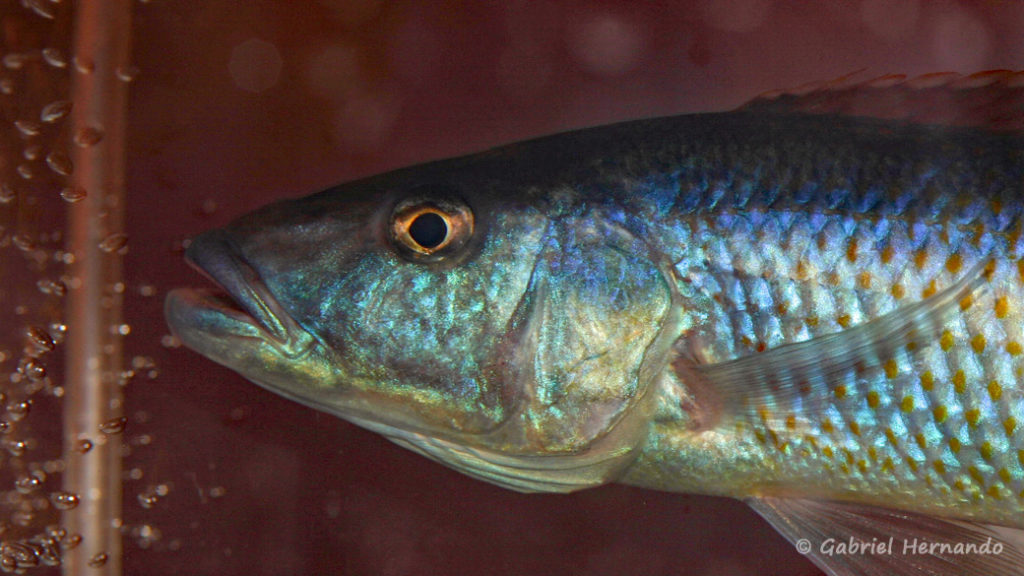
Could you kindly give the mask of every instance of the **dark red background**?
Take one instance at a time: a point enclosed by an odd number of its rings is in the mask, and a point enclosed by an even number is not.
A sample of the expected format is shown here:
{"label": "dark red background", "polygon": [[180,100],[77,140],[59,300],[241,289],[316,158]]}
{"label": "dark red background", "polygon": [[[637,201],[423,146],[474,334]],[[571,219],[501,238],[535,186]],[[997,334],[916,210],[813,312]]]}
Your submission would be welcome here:
{"label": "dark red background", "polygon": [[[520,495],[463,477],[339,420],[287,402],[186,350],[163,346],[162,298],[169,287],[203,282],[181,262],[180,241],[277,198],[302,195],[354,177],[555,131],[641,117],[728,109],[763,91],[833,78],[863,68],[874,74],[1024,68],[1024,6],[1007,2],[773,2],[762,0],[715,2],[565,2],[205,0],[137,3],[135,60],[140,70],[131,96],[126,320],[132,325],[128,354],[153,357],[160,375],[139,378],[128,387],[130,455],[125,466],[140,470],[142,478],[125,480],[126,521],[136,534],[125,542],[127,574],[606,574],[811,575],[819,573],[754,513],[738,502],[612,486],[568,496]],[[264,65],[253,70],[262,92],[241,89],[232,78],[233,49],[254,37],[273,45],[281,60],[278,78]],[[170,489],[152,508],[143,508],[134,497],[159,483]],[[158,531],[159,537],[138,538],[142,524]],[[155,285],[154,297],[139,293]]]}

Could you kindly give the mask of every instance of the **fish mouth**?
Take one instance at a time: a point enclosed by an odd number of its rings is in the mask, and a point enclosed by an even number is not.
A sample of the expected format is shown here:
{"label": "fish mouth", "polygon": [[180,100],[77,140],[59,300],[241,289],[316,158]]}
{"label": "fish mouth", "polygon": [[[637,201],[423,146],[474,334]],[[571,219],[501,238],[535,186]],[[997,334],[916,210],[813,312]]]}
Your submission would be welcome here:
{"label": "fish mouth", "polygon": [[226,233],[217,229],[195,238],[186,251],[185,258],[188,263],[214,284],[215,288],[180,288],[169,292],[165,306],[165,312],[170,327],[187,345],[210,356],[210,340],[223,339],[256,339],[270,345],[289,359],[306,353],[313,342],[312,336],[295,321],[275,297],[254,267],[245,260]]}

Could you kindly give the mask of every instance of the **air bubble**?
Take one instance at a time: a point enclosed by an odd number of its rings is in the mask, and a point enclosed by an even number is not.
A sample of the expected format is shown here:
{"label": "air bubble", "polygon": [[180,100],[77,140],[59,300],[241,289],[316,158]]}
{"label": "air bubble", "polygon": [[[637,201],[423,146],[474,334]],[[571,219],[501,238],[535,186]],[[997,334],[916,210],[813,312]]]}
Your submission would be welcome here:
{"label": "air bubble", "polygon": [[139,295],[146,297],[151,297],[156,295],[157,291],[156,287],[152,285],[147,284],[145,285],[141,285],[138,289]]}
{"label": "air bubble", "polygon": [[87,563],[89,567],[96,568],[100,568],[104,566],[107,562],[109,557],[106,553],[101,552],[96,554],[89,559]]}
{"label": "air bubble", "polygon": [[31,326],[26,330],[29,341],[41,351],[50,352],[54,350],[55,346],[55,342],[46,329],[36,326]]}
{"label": "air bubble", "polygon": [[73,139],[74,143],[78,146],[84,148],[90,147],[100,142],[103,138],[103,133],[101,129],[95,126],[86,126],[78,129],[75,133]]}
{"label": "air bubble", "polygon": [[56,173],[63,176],[67,176],[73,173],[74,167],[73,163],[69,156],[62,152],[55,151],[46,156],[46,164]]}
{"label": "air bubble", "polygon": [[107,435],[113,435],[122,433],[124,431],[126,424],[126,418],[122,417],[118,417],[107,421],[99,425],[99,431]]}
{"label": "air bubble", "polygon": [[42,124],[38,122],[30,120],[16,120],[14,123],[15,127],[25,136],[29,137],[36,136],[42,131]]}
{"label": "air bubble", "polygon": [[137,499],[141,507],[148,510],[154,508],[159,500],[159,496],[153,491],[147,491],[137,495]]}
{"label": "air bubble", "polygon": [[3,183],[5,184],[0,184],[0,204],[7,204],[16,199],[17,195],[16,191],[9,184]]}
{"label": "air bubble", "polygon": [[75,450],[80,453],[84,454],[89,452],[93,447],[93,442],[88,439],[79,439],[75,445]]}
{"label": "air bubble", "polygon": [[59,297],[63,297],[66,293],[67,289],[65,284],[61,281],[55,281],[46,279],[42,279],[37,282],[37,287],[41,293],[48,295]]}
{"label": "air bubble", "polygon": [[87,194],[86,190],[84,188],[77,186],[69,187],[63,189],[60,194],[65,201],[69,203],[76,203],[86,198]]}
{"label": "air bubble", "polygon": [[31,166],[25,164],[21,164],[16,167],[16,171],[23,179],[28,180],[32,179],[35,175],[34,171]]}
{"label": "air bubble", "polygon": [[59,100],[47,104],[42,110],[40,114],[40,120],[46,123],[53,123],[67,116],[70,112],[72,108],[72,102],[68,100]]}
{"label": "air bubble", "polygon": [[27,401],[18,402],[10,404],[5,408],[11,421],[17,422],[25,418],[31,410],[31,402]]}
{"label": "air bubble", "polygon": [[16,457],[20,457],[24,455],[28,448],[26,441],[14,440],[8,440],[4,442],[5,447],[12,456]]}
{"label": "air bubble", "polygon": [[14,235],[11,240],[18,249],[24,252],[30,252],[36,249],[36,245],[32,238],[27,234],[22,233]]}
{"label": "air bubble", "polygon": [[18,70],[22,68],[26,60],[25,55],[18,53],[11,53],[5,55],[2,60],[4,66],[9,69],[14,70]]}
{"label": "air bubble", "polygon": [[115,74],[119,80],[127,83],[133,81],[138,75],[140,71],[138,67],[129,64],[127,65],[118,66],[115,71]]}
{"label": "air bubble", "polygon": [[37,144],[26,147],[23,151],[23,157],[27,160],[33,161],[37,160],[42,156],[43,150],[42,145]]}
{"label": "air bubble", "polygon": [[181,339],[172,334],[167,334],[161,337],[161,345],[166,348],[175,349],[181,347],[182,345]]}
{"label": "air bubble", "polygon": [[55,18],[54,9],[51,5],[41,0],[22,0],[22,5],[30,9],[38,15],[44,18],[51,20]]}
{"label": "air bubble", "polygon": [[39,489],[42,483],[40,479],[34,476],[24,476],[16,480],[15,487],[18,492],[22,494],[29,494]]}
{"label": "air bubble", "polygon": [[80,501],[79,496],[73,493],[64,491],[60,491],[50,494],[50,499],[54,506],[56,508],[63,511],[71,510],[77,507]]}
{"label": "air bubble", "polygon": [[13,81],[9,78],[0,78],[0,93],[7,95],[13,94],[15,85]]}
{"label": "air bubble", "polygon": [[95,69],[95,64],[91,60],[80,58],[76,55],[77,56],[73,56],[72,61],[75,68],[79,73],[84,74],[88,74],[92,73]]}
{"label": "air bubble", "polygon": [[50,65],[56,68],[66,68],[67,64],[67,60],[61,51],[55,48],[46,48],[42,50],[42,55],[45,61]]}
{"label": "air bubble", "polygon": [[99,245],[100,250],[107,253],[111,253],[119,251],[127,245],[128,239],[127,234],[121,233],[115,233],[108,236],[101,241]]}
{"label": "air bubble", "polygon": [[18,372],[22,374],[30,380],[36,382],[41,381],[46,378],[47,372],[46,368],[38,359],[32,358],[28,358],[19,363]]}

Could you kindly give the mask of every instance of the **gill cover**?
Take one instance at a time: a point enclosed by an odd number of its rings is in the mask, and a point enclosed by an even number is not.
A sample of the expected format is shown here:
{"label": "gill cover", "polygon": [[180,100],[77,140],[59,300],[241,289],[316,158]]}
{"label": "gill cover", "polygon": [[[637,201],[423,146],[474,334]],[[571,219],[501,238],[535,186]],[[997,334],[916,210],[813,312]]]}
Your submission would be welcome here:
{"label": "gill cover", "polygon": [[667,271],[649,259],[646,245],[599,213],[553,218],[517,316],[522,324],[510,336],[513,340],[504,383],[516,393],[510,417],[498,428],[469,442],[416,434],[392,436],[396,442],[478,478],[519,491],[567,492],[613,481],[630,464],[647,435],[658,376],[665,364],[672,343],[678,335],[678,318]]}

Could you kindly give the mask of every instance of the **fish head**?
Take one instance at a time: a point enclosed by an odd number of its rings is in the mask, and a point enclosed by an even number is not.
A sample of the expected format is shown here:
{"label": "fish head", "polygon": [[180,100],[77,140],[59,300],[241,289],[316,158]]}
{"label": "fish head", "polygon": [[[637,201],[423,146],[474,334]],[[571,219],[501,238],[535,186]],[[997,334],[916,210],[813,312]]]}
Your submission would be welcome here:
{"label": "fish head", "polygon": [[671,292],[660,268],[646,257],[640,243],[597,209],[567,208],[573,194],[540,194],[534,185],[472,176],[479,168],[458,179],[426,177],[399,172],[347,184],[307,198],[276,203],[192,240],[185,258],[221,289],[179,289],[169,293],[165,311],[173,332],[189,347],[274,392],[378,432],[403,445],[478,478],[522,491],[567,491],[606,482],[620,473],[645,437],[651,395],[646,393],[669,352],[663,328],[670,308]]}

